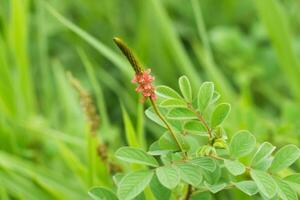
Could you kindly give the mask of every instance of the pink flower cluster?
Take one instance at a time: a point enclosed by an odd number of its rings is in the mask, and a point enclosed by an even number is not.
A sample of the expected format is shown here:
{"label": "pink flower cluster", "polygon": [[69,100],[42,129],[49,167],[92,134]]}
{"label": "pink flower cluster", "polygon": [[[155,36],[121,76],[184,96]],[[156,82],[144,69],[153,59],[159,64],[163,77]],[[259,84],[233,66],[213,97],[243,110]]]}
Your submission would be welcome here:
{"label": "pink flower cluster", "polygon": [[148,69],[138,73],[133,77],[132,83],[138,83],[138,85],[135,90],[142,93],[143,98],[142,100],[143,102],[149,97],[154,100],[157,98],[155,93],[155,89],[152,83],[155,79],[156,78],[151,75],[150,76],[151,71],[152,70]]}

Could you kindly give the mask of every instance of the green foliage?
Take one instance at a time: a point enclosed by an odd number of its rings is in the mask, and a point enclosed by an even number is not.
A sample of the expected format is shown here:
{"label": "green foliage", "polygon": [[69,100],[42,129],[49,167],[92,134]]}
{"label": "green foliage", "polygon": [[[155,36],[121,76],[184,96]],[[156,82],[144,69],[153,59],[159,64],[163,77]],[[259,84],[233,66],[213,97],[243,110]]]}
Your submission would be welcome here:
{"label": "green foliage", "polygon": [[[276,189],[273,199],[296,199],[300,192],[299,160],[300,128],[300,69],[299,65],[300,33],[299,23],[300,15],[298,1],[288,0],[203,1],[197,0],[154,0],[144,1],[102,0],[100,7],[96,1],[82,1],[0,0],[0,200],[30,200],[119,199],[149,200],[204,199],[269,199],[275,181]],[[145,107],[150,103],[140,104],[140,97],[136,96],[130,83],[133,74],[128,63],[113,45],[112,38],[117,35],[121,36],[136,49],[142,63],[151,68],[156,79],[154,85],[158,92],[157,107],[167,124],[158,116],[153,106],[146,110],[147,120],[143,116]],[[169,189],[162,185],[156,174],[157,169],[172,166],[178,170],[180,180],[176,187]],[[130,173],[142,169],[150,176],[140,179],[133,191],[120,183]],[[246,143],[243,137],[237,144],[240,148],[231,152],[231,141],[238,129],[249,129],[258,143],[253,145],[253,136]],[[72,88],[65,71],[70,71],[80,81],[85,93],[79,94]],[[122,145],[139,148],[133,155],[125,153],[123,160],[113,154]],[[85,112],[99,114],[99,128],[91,134],[90,120]],[[231,114],[226,117],[228,107],[218,108],[223,101],[231,104]],[[128,197],[119,197],[116,192],[121,185]],[[94,104],[93,108],[87,109],[85,104]],[[160,86],[156,87],[160,83],[166,83],[170,87]],[[80,96],[89,96],[87,103]],[[179,74],[187,74],[176,81]],[[171,133],[167,125],[173,130],[175,137]],[[91,192],[87,194],[87,189],[92,187]]]}
{"label": "green foliage", "polygon": [[118,150],[115,154],[116,157],[122,160],[132,163],[142,164],[150,166],[157,167],[158,165],[158,164],[154,157],[153,157],[142,150],[137,148],[131,147],[123,147],[119,149]]}
{"label": "green foliage", "polygon": [[255,138],[250,132],[246,131],[238,131],[233,137],[230,143],[230,152],[233,157],[236,158],[242,157],[247,155],[251,153],[254,149],[256,144],[256,140]]}
{"label": "green foliage", "polygon": [[275,173],[287,167],[288,167],[296,161],[300,156],[300,151],[298,147],[294,145],[287,145],[283,147],[274,155],[274,157],[270,169],[271,172]]}
{"label": "green foliage", "polygon": [[101,187],[95,187],[91,189],[90,189],[88,193],[90,197],[94,200],[118,200],[117,196],[111,191],[108,189]]}
{"label": "green foliage", "polygon": [[[256,148],[256,138],[249,131],[243,130],[236,132],[228,143],[227,139],[227,134],[224,128],[221,126],[228,115],[231,106],[227,103],[219,103],[212,100],[214,85],[210,82],[204,83],[201,87],[198,97],[195,99],[190,95],[191,88],[187,77],[184,76],[179,78],[179,83],[182,96],[174,90],[166,86],[159,86],[158,95],[164,100],[161,102],[180,102],[167,105],[163,103],[159,104],[158,109],[162,109],[167,121],[159,123],[166,131],[161,137],[150,146],[149,150],[149,154],[139,149],[128,147],[122,147],[114,154],[120,159],[129,162],[147,165],[155,168],[155,178],[153,178],[153,168],[147,170],[130,172],[124,176],[118,186],[118,195],[121,200],[126,199],[126,200],[133,199],[139,195],[151,181],[157,182],[152,187],[152,192],[156,193],[161,190],[156,186],[161,183],[162,191],[168,189],[175,193],[180,191],[182,187],[192,188],[192,199],[202,195],[209,199],[209,196],[205,196],[208,191],[214,194],[235,187],[247,195],[252,196],[258,193],[264,198],[270,199],[277,196],[283,199],[293,199],[297,198],[296,192],[291,185],[299,184],[299,177],[297,173],[283,179],[278,172],[292,165],[299,157],[299,149],[294,145],[286,145],[276,152],[272,160],[272,154],[276,147],[266,141]],[[150,119],[156,121],[161,118],[161,113],[154,109]],[[202,109],[195,108],[193,104],[194,100],[196,100]],[[148,154],[157,155],[161,162],[158,162]],[[153,117],[157,113],[158,119]],[[211,123],[207,122],[211,117]],[[199,98],[204,98],[204,100],[199,100]],[[209,105],[210,109],[205,109]],[[168,122],[168,126],[164,125]]]}
{"label": "green foliage", "polygon": [[142,192],[150,182],[152,178],[154,173],[151,171],[134,171],[136,172],[131,172],[123,177],[118,185],[118,189],[117,194],[120,199],[125,200],[129,200],[134,198]]}

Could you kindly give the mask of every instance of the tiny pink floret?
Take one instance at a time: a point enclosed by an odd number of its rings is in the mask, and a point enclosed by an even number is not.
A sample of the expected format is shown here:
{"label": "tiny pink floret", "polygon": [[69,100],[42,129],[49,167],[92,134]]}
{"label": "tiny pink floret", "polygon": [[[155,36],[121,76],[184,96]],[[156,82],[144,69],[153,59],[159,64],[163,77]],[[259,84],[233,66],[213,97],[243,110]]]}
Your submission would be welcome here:
{"label": "tiny pink floret", "polygon": [[138,92],[141,92],[143,97],[142,101],[144,102],[148,97],[150,97],[154,100],[156,100],[157,97],[156,97],[154,85],[153,87],[152,83],[155,79],[156,78],[151,75],[150,76],[151,70],[149,69],[146,70],[141,72],[135,75],[133,79],[132,78],[132,83],[137,83],[138,85],[135,90]]}

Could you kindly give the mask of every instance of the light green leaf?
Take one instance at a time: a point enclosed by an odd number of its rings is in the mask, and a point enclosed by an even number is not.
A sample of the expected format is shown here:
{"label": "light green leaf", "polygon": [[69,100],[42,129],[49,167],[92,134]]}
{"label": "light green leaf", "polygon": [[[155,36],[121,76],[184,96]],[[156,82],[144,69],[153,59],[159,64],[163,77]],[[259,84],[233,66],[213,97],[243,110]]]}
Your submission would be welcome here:
{"label": "light green leaf", "polygon": [[186,120],[197,119],[197,116],[190,110],[186,108],[175,108],[171,110],[167,115],[167,116],[169,119],[178,120]]}
{"label": "light green leaf", "polygon": [[163,149],[159,146],[159,142],[157,141],[156,141],[150,145],[149,150],[147,153],[154,156],[163,155],[168,153],[172,151],[173,150],[167,150]]}
{"label": "light green leaf", "polygon": [[198,166],[202,168],[203,169],[213,172],[216,168],[216,163],[214,159],[207,157],[198,157],[190,161],[190,163]]}
{"label": "light green leaf", "polygon": [[245,166],[243,164],[236,160],[233,161],[229,160],[225,160],[224,163],[225,166],[229,172],[235,176],[243,174],[246,170]]}
{"label": "light green leaf", "polygon": [[117,196],[114,193],[108,189],[103,187],[94,187],[90,189],[88,193],[90,197],[94,200],[118,200]]}
{"label": "light green leaf", "polygon": [[299,188],[300,186],[300,173],[295,173],[297,174],[293,174],[288,176],[284,178],[284,180],[292,184],[298,185]]}
{"label": "light green leaf", "polygon": [[226,187],[226,183],[222,183],[211,185],[207,183],[204,184],[207,186],[208,190],[215,194],[216,193],[222,190]]}
{"label": "light green leaf", "polygon": [[120,183],[119,182],[117,193],[119,198],[123,200],[130,200],[132,199],[141,193],[150,182],[153,176],[153,171],[134,171],[136,172],[131,172],[124,176]]}
{"label": "light green leaf", "polygon": [[250,196],[255,195],[258,191],[258,190],[257,186],[254,181],[242,181],[240,182],[234,182],[233,184],[239,189],[243,192]]}
{"label": "light green leaf", "polygon": [[266,142],[262,143],[253,157],[251,163],[252,166],[256,166],[257,165],[261,162],[265,160],[266,158],[270,156],[275,149],[277,147],[275,147],[271,144],[269,142]]}
{"label": "light green leaf", "polygon": [[163,121],[159,118],[155,112],[154,112],[152,107],[150,107],[145,111],[145,115],[151,120],[161,126],[166,128],[166,126]]}
{"label": "light green leaf", "polygon": [[160,86],[156,87],[156,94],[160,97],[168,99],[182,99],[182,98],[176,91],[171,88],[167,86]]}
{"label": "light green leaf", "polygon": [[298,200],[297,195],[297,194],[291,187],[288,183],[284,181],[277,178],[275,180],[277,184],[278,188],[278,193],[280,197],[284,200]]}
{"label": "light green leaf", "polygon": [[153,194],[157,200],[161,199],[165,200],[169,200],[171,195],[171,191],[160,183],[158,179],[156,174],[155,174],[152,179],[150,183],[150,187]]}
{"label": "light green leaf", "polygon": [[250,173],[252,179],[253,179],[257,186],[260,192],[268,198],[271,198],[275,196],[277,192],[277,186],[275,182],[271,176],[267,173],[262,171],[255,170],[251,170]]}
{"label": "light green leaf", "polygon": [[142,164],[155,167],[158,167],[158,164],[154,157],[148,154],[144,151],[138,148],[130,147],[120,147],[115,154],[116,157],[124,161],[126,161],[132,163]]}
{"label": "light green leaf", "polygon": [[200,87],[198,94],[198,107],[201,113],[202,112],[203,112],[209,104],[213,96],[214,90],[214,84],[211,82],[204,82]]}
{"label": "light green leaf", "polygon": [[179,85],[181,92],[183,96],[187,102],[192,102],[192,91],[191,86],[189,80],[186,76],[181,76],[179,79]]}
{"label": "light green leaf", "polygon": [[189,121],[184,124],[184,128],[185,130],[190,132],[193,133],[203,133],[207,131],[205,127],[201,122],[194,120],[190,121]]}
{"label": "light green leaf", "polygon": [[180,175],[177,169],[171,165],[167,166],[165,166],[157,168],[156,170],[156,174],[161,184],[170,189],[172,189],[176,187],[179,184],[180,180]]}
{"label": "light green leaf", "polygon": [[274,173],[279,172],[279,171],[288,167],[294,163],[299,157],[300,156],[300,152],[299,148],[295,145],[290,144],[283,147],[278,151],[276,153],[272,162],[270,169],[270,171]]}
{"label": "light green leaf", "polygon": [[251,167],[254,169],[255,169],[259,170],[264,171],[268,170],[271,165],[272,161],[273,158],[269,157],[271,158],[266,158],[254,166]]}
{"label": "light green leaf", "polygon": [[[163,150],[171,150],[175,151],[176,150],[180,150],[178,145],[173,137],[170,133],[171,132],[165,132],[160,138],[158,142],[159,143],[159,147]],[[175,133],[175,136],[176,134],[178,140],[182,146],[185,150],[189,149],[189,145],[185,139],[185,138],[182,134],[178,133]]]}
{"label": "light green leaf", "polygon": [[185,164],[180,164],[176,166],[178,167],[181,177],[181,179],[187,183],[190,184],[195,187],[199,186],[202,181],[202,173],[200,169],[195,165],[188,163],[183,163]]}
{"label": "light green leaf", "polygon": [[254,150],[256,144],[256,140],[254,136],[248,131],[244,130],[237,132],[233,137],[230,143],[230,152],[232,157],[237,158],[248,155],[249,154]]}
{"label": "light green leaf", "polygon": [[176,99],[167,99],[165,100],[160,103],[160,107],[170,108],[175,107],[173,108],[178,107],[185,107],[187,106],[186,102],[182,101],[184,100]]}
{"label": "light green leaf", "polygon": [[227,117],[231,109],[231,108],[230,104],[226,103],[220,103],[222,104],[218,104],[212,114],[211,119],[211,125],[213,128],[221,124]]}

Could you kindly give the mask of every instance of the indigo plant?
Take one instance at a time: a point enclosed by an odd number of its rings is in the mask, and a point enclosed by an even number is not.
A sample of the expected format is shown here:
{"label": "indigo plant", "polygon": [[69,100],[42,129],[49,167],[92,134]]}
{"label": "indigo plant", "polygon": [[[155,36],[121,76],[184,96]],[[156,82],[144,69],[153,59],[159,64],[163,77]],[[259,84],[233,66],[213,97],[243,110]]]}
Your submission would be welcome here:
{"label": "indigo plant", "polygon": [[150,101],[151,105],[145,112],[148,118],[164,128],[160,138],[151,144],[146,151],[141,148],[126,146],[119,148],[115,153],[115,157],[125,163],[132,164],[128,173],[118,173],[114,175],[116,190],[99,187],[92,188],[89,193],[93,199],[110,200],[154,199],[163,200],[173,199],[194,200],[210,199],[214,194],[226,190],[238,189],[249,196],[266,199],[282,199],[286,200],[297,199],[297,193],[299,186],[300,173],[295,173],[291,168],[288,176],[283,177],[281,172],[291,166],[300,157],[300,151],[298,147],[292,144],[284,146],[278,149],[269,142],[258,143],[253,134],[246,130],[239,130],[228,139],[226,131],[222,126],[230,112],[231,104],[220,102],[220,94],[216,91],[213,82],[204,82],[200,85],[197,93],[195,94],[187,76],[181,76],[178,81],[180,93],[167,86],[153,86],[154,77],[150,73],[150,69],[143,69],[126,44],[116,37],[115,42],[130,62],[135,72],[132,82],[137,84],[136,91],[142,93],[142,102]]}

